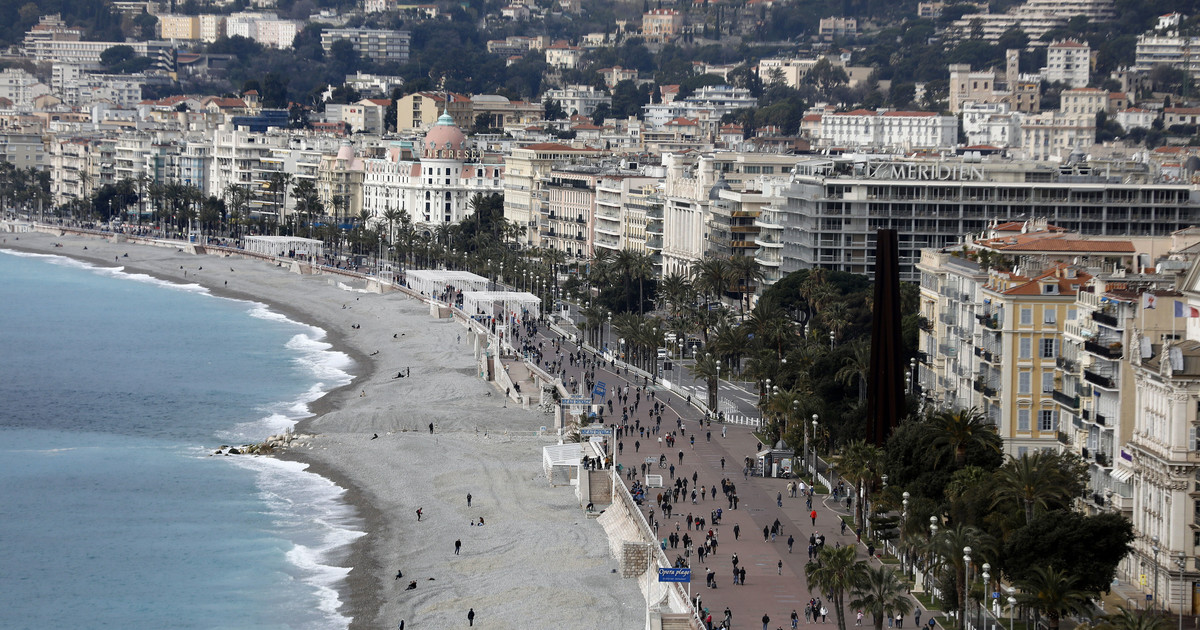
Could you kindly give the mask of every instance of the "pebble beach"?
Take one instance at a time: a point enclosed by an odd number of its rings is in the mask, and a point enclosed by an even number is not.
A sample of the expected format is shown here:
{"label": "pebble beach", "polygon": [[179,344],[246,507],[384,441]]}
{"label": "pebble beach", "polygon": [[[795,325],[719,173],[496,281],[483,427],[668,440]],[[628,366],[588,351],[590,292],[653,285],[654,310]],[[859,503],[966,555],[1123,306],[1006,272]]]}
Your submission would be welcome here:
{"label": "pebble beach", "polygon": [[[635,581],[620,579],[602,528],[580,509],[572,487],[550,487],[542,471],[541,448],[556,441],[538,430],[552,425],[551,415],[505,403],[501,392],[478,376],[466,329],[450,320],[430,317],[428,306],[399,292],[367,293],[362,283],[339,275],[300,275],[274,263],[220,254],[194,255],[175,247],[149,246],[56,232],[4,234],[1,247],[69,257],[173,282],[204,285],[213,295],[260,302],[285,316],[326,330],[325,341],[353,359],[351,384],[329,392],[309,406],[313,415],[294,427],[300,438],[275,456],[299,461],[346,489],[345,497],[364,521],[366,534],[352,543],[340,565],[351,569],[340,589],[343,613],[352,619],[350,628],[424,628],[466,627],[468,610],[474,609],[477,628],[638,628],[645,624],[645,606]],[[455,555],[455,540],[462,541],[461,554]]]}

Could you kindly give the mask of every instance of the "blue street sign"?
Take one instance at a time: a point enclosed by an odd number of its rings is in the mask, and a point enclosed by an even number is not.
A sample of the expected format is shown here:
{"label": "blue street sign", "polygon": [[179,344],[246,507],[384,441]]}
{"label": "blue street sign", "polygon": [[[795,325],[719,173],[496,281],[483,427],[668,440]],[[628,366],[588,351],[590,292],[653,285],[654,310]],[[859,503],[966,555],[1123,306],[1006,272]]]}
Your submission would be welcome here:
{"label": "blue street sign", "polygon": [[598,396],[604,396],[606,392],[606,384],[603,382],[597,382],[593,390],[593,395]]}
{"label": "blue street sign", "polygon": [[678,582],[683,583],[691,581],[691,568],[658,568],[658,582]]}
{"label": "blue street sign", "polygon": [[604,427],[589,427],[580,429],[580,435],[585,437],[588,436],[607,436],[611,434],[611,429]]}
{"label": "blue street sign", "polygon": [[560,402],[560,404],[565,405],[584,405],[582,406],[590,405],[592,402],[591,398],[587,397],[571,397],[569,398],[563,398]]}

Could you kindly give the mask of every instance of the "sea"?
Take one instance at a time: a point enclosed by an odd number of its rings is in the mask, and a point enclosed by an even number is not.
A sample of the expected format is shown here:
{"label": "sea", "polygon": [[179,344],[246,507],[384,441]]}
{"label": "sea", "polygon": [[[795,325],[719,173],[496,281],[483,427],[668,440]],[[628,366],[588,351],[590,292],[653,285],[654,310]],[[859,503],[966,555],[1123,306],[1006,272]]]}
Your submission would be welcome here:
{"label": "sea", "polygon": [[211,455],[218,447],[259,441],[309,415],[308,405],[327,391],[350,382],[351,359],[325,343],[323,330],[293,321],[258,303],[216,297],[197,285],[180,285],[60,257],[0,252],[0,594],[0,628],[279,628],[320,630],[345,628],[350,620],[338,612],[349,544],[362,534],[363,521],[343,500],[344,490],[300,464],[264,457]]}

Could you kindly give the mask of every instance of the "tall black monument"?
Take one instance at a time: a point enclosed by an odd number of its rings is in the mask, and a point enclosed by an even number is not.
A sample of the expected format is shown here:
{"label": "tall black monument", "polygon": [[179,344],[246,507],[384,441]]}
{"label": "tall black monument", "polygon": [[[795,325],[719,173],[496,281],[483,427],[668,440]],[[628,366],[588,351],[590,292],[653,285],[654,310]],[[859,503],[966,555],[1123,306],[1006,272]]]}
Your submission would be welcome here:
{"label": "tall black monument", "polygon": [[877,233],[875,261],[875,288],[870,361],[870,371],[868,378],[867,423],[866,440],[870,443],[882,447],[905,412],[905,396],[903,366],[903,353],[901,333],[899,257],[897,230],[881,229]]}

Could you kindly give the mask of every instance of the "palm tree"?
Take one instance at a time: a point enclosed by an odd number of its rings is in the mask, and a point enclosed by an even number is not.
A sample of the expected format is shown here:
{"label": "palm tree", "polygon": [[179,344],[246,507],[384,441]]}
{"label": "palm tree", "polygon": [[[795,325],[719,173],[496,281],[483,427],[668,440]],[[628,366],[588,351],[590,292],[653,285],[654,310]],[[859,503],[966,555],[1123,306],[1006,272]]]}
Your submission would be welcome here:
{"label": "palm tree", "polygon": [[827,594],[835,614],[838,630],[846,630],[844,605],[846,596],[859,584],[863,581],[866,564],[857,560],[856,555],[857,548],[853,544],[838,548],[823,547],[818,555],[817,561],[808,563],[805,567],[805,571],[809,585]]}
{"label": "palm tree", "polygon": [[938,456],[939,460],[947,453],[952,454],[955,466],[960,468],[965,465],[967,452],[970,447],[976,445],[999,451],[1000,441],[995,426],[988,421],[987,417],[976,408],[946,410],[936,413],[932,418],[931,431],[934,435],[933,447],[945,450]]}
{"label": "palm tree", "polygon": [[1033,521],[1035,508],[1049,509],[1069,502],[1072,496],[1072,485],[1061,467],[1061,457],[1057,454],[1039,450],[1032,453],[1024,453],[1018,458],[1010,458],[1001,468],[996,471],[997,485],[993,502],[993,507],[1006,501],[1013,500],[1024,508],[1026,525]]}
{"label": "palm tree", "polygon": [[734,256],[730,261],[730,274],[738,283],[738,290],[740,294],[739,307],[743,315],[749,306],[749,297],[752,285],[762,280],[763,273],[755,258],[747,256]]}
{"label": "palm tree", "polygon": [[1110,630],[1171,630],[1172,625],[1166,617],[1146,611],[1130,610],[1122,606],[1118,606],[1118,612],[1106,616],[1102,623]]}
{"label": "palm tree", "polygon": [[293,188],[292,193],[298,201],[298,206],[297,210],[303,220],[307,222],[309,227],[308,235],[311,239],[313,235],[312,227],[313,218],[323,212],[319,194],[314,182],[310,179],[301,179]]}
{"label": "palm tree", "polygon": [[[867,486],[873,486],[882,462],[883,452],[879,447],[860,439],[846,445],[838,459],[838,467],[841,474],[851,481],[855,488],[863,488]],[[865,515],[863,511],[863,501],[857,501],[855,505],[857,523],[863,524],[865,520]]]}
{"label": "palm tree", "polygon": [[856,384],[858,388],[859,401],[865,401],[867,397],[867,378],[870,371],[870,346],[865,338],[860,338],[854,342],[849,360],[843,364],[834,377],[837,381],[847,385]]}
{"label": "palm tree", "polygon": [[760,302],[746,321],[746,325],[763,345],[774,349],[777,359],[782,359],[784,354],[784,348],[792,344],[795,336],[795,327],[787,313],[774,302]]}
{"label": "palm tree", "polygon": [[270,177],[270,184],[272,192],[277,195],[277,220],[283,221],[286,209],[288,190],[292,187],[296,180],[295,175],[281,171],[273,173]]}
{"label": "palm tree", "polygon": [[691,370],[694,377],[701,378],[705,380],[707,388],[707,406],[709,410],[715,412],[718,408],[717,392],[718,390],[718,380],[720,372],[720,362],[718,358],[713,356],[709,353],[705,353],[703,357],[697,358]]}
{"label": "palm tree", "polygon": [[963,606],[959,596],[966,597],[962,580],[965,573],[964,547],[971,547],[973,555],[977,558],[994,558],[996,554],[996,541],[984,531],[976,527],[961,523],[949,528],[944,528],[931,538],[928,545],[931,553],[931,568],[933,573],[939,577],[944,609],[957,609]]}
{"label": "palm tree", "polygon": [[851,606],[872,614],[875,630],[882,630],[885,618],[893,618],[896,614],[907,615],[913,610],[913,602],[907,595],[907,586],[890,567],[881,564],[877,567],[865,567],[861,581],[852,589],[855,599],[850,602]]}
{"label": "palm tree", "polygon": [[1035,567],[1026,579],[1014,583],[1022,590],[1016,597],[1019,604],[1031,607],[1045,614],[1048,620],[1049,630],[1058,630],[1060,621],[1063,615],[1076,614],[1086,609],[1090,599],[1094,594],[1076,587],[1079,578],[1050,567]]}
{"label": "palm tree", "polygon": [[719,301],[730,284],[729,280],[731,275],[729,261],[719,258],[708,258],[699,262],[692,270],[692,278],[695,285],[708,298],[705,302],[711,302],[714,298]]}
{"label": "palm tree", "polygon": [[657,297],[661,303],[660,308],[670,304],[670,313],[674,316],[678,316],[682,311],[684,306],[691,303],[694,291],[691,281],[685,275],[673,272],[664,276],[659,283]]}

